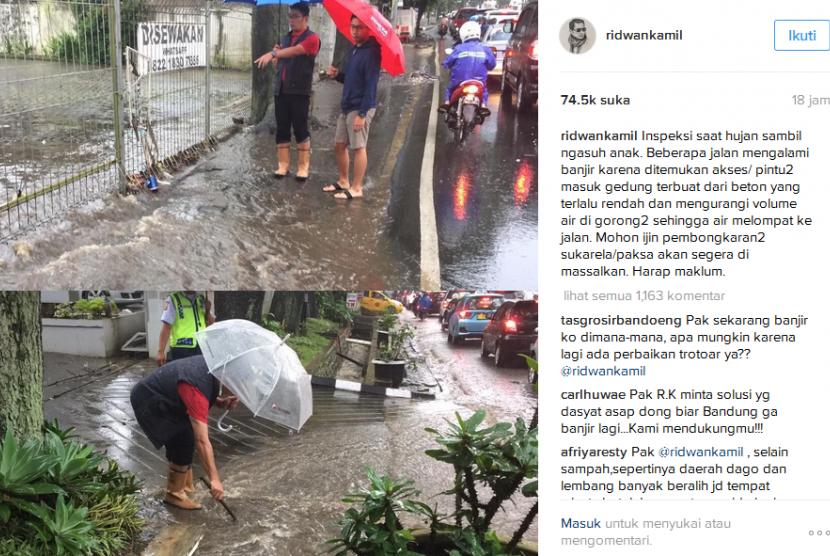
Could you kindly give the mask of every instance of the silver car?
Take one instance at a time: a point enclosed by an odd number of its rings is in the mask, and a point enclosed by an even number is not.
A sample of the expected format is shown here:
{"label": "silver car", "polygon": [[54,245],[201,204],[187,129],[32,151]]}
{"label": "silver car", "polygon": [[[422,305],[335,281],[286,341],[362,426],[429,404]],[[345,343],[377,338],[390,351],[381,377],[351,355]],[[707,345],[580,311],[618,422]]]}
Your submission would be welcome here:
{"label": "silver car", "polygon": [[488,76],[502,76],[504,56],[507,44],[512,34],[503,32],[503,20],[495,24],[490,26],[487,30],[482,42],[484,46],[491,49],[496,59],[496,65],[494,69],[488,72]]}

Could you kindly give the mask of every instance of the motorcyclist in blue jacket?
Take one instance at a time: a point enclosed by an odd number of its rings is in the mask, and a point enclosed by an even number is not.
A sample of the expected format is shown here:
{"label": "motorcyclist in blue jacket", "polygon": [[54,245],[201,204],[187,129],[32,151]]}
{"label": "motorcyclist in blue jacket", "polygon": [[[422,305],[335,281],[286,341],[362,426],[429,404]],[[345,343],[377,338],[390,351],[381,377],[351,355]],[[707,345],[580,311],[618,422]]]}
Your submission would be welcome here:
{"label": "motorcyclist in blue jacket", "polygon": [[449,102],[454,91],[462,82],[473,79],[481,82],[486,85],[483,90],[483,106],[487,104],[488,94],[486,86],[488,71],[494,69],[496,65],[496,60],[492,51],[480,43],[481,32],[478,23],[473,21],[468,21],[459,29],[459,37],[462,42],[454,48],[453,52],[444,59],[443,66],[451,71],[449,84],[445,92],[445,104],[439,108],[439,112],[445,112],[449,107]]}

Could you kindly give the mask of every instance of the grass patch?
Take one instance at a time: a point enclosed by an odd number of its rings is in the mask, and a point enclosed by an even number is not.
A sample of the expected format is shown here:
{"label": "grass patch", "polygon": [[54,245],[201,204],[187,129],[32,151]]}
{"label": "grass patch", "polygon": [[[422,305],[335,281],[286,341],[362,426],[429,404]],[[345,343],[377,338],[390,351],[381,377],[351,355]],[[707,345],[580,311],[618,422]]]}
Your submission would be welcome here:
{"label": "grass patch", "polygon": [[[335,322],[325,319],[306,319],[306,329],[304,335],[292,335],[288,340],[286,344],[296,352],[303,366],[307,366],[315,356],[323,352],[329,345],[331,339],[323,335],[338,332],[338,326]],[[281,337],[285,337],[285,332],[279,322],[264,318],[262,326],[276,333]]]}

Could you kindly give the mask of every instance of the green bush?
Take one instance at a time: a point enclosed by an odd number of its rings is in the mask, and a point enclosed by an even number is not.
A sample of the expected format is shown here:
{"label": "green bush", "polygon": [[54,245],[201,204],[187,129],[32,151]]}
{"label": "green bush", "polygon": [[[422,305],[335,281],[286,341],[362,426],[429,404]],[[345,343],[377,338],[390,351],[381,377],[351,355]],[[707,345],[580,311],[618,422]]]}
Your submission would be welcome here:
{"label": "green bush", "polygon": [[12,41],[10,38],[6,37],[4,42],[5,44],[5,52],[7,56],[16,57],[29,56],[34,50],[33,46],[29,43],[28,38],[25,38],[21,41]]}
{"label": "green bush", "polygon": [[[110,20],[105,8],[105,3],[92,0],[91,3],[70,3],[76,20],[75,33],[64,33],[51,39],[46,49],[49,55],[67,61],[72,61],[88,64],[110,65]],[[146,0],[122,0],[120,5],[121,17],[121,47],[137,47],[137,23],[149,20],[150,11]]]}
{"label": "green bush", "polygon": [[262,320],[262,326],[268,330],[273,332],[277,334],[281,339],[286,335],[286,331],[280,322],[275,319],[270,315],[265,315]]}
{"label": "green bush", "polygon": [[[56,307],[54,316],[55,318],[78,319],[94,320],[103,318],[106,314],[106,303],[104,299],[96,298],[95,299],[85,300],[60,304]],[[114,301],[110,301],[110,310],[112,315],[118,315],[118,310]]]}
{"label": "green bush", "polygon": [[134,494],[139,488],[135,476],[121,471],[117,464],[95,449],[72,438],[72,429],[62,430],[55,421],[44,425],[44,438],[42,442],[30,439],[19,447],[10,428],[0,446],[0,518],[4,539],[0,545],[0,556],[13,555],[18,556],[64,554],[74,556],[99,555],[110,556],[118,553],[142,524]]}
{"label": "green bush", "polygon": [[[492,519],[519,493],[525,497],[536,499],[538,487],[538,441],[536,428],[528,429],[521,417],[514,423],[498,423],[491,427],[480,428],[486,413],[480,409],[466,421],[456,412],[456,423],[448,422],[448,431],[425,430],[435,436],[440,449],[427,450],[426,455],[453,466],[455,477],[453,486],[442,494],[455,497],[455,511],[449,516],[439,514],[437,508],[413,499],[419,494],[412,480],[380,477],[370,468],[366,468],[370,484],[342,500],[352,505],[336,525],[341,528],[339,536],[328,541],[336,555],[411,556],[500,556],[517,553],[516,548],[538,513],[538,500],[533,506],[507,544],[503,546],[497,535],[490,527]],[[413,534],[401,526],[400,514],[408,514],[425,520],[429,524],[430,536],[425,543],[415,546]],[[443,549],[435,542],[439,533],[449,538],[455,548]]]}
{"label": "green bush", "polygon": [[379,330],[384,331],[390,331],[398,321],[398,314],[392,307],[392,312],[388,312],[382,317],[379,322]]}
{"label": "green bush", "polygon": [[408,360],[405,354],[404,347],[405,340],[415,337],[415,329],[408,324],[405,324],[395,330],[390,331],[388,335],[389,339],[388,344],[382,349],[378,351],[377,358],[382,361],[387,363],[393,361]]}
{"label": "green bush", "polygon": [[335,301],[329,292],[318,292],[315,293],[318,310],[321,317],[339,324],[351,326],[357,313],[357,311],[348,307],[345,301]]}

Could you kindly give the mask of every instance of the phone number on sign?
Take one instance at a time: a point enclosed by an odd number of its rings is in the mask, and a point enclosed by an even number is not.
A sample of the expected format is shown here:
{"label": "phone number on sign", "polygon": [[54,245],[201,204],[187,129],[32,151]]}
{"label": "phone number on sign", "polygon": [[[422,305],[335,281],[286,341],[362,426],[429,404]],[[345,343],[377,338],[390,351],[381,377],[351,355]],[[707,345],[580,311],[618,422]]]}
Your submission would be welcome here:
{"label": "phone number on sign", "polygon": [[178,57],[172,57],[153,60],[152,72],[158,72],[191,67],[197,67],[202,65],[198,56],[180,56]]}

